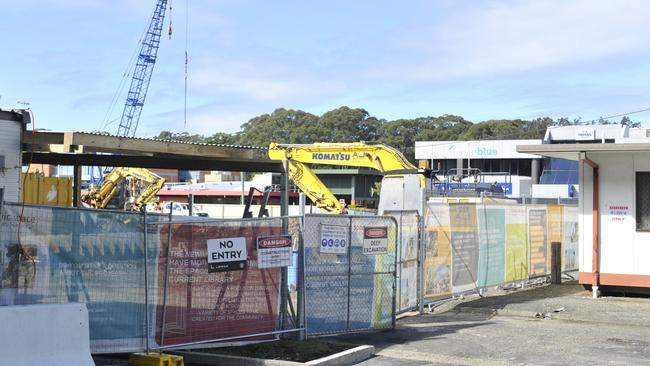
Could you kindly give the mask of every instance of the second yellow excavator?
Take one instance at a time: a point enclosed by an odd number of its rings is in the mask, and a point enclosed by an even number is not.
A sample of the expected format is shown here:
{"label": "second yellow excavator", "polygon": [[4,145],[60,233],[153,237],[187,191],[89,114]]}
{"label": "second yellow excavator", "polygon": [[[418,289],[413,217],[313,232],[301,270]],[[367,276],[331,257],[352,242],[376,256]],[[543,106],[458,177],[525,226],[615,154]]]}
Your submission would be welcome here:
{"label": "second yellow excavator", "polygon": [[150,201],[164,185],[165,179],[146,169],[140,168],[115,167],[104,178],[103,183],[98,187],[93,187],[82,195],[82,201],[91,207],[96,208],[106,208],[119,189],[121,183],[126,181],[129,194],[128,200],[124,203],[124,209],[132,211],[139,211],[143,205]]}

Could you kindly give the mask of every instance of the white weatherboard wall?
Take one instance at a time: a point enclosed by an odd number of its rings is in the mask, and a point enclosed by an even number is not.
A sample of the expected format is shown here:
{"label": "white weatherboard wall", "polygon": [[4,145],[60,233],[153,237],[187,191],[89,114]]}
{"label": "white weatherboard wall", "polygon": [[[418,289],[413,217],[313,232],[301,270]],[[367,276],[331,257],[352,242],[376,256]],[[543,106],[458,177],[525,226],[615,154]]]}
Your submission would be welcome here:
{"label": "white weatherboard wall", "polygon": [[11,113],[5,112],[0,112],[0,155],[4,157],[4,165],[0,165],[0,187],[4,187],[4,201],[19,202],[21,162],[21,144],[22,122],[4,119]]}
{"label": "white weatherboard wall", "polygon": [[5,306],[0,308],[0,355],[3,365],[22,366],[44,365],[53,366],[78,366],[95,365],[90,353],[88,315],[85,304],[75,303],[68,304],[15,306]]}
{"label": "white weatherboard wall", "polygon": [[[650,275],[650,232],[636,232],[636,172],[650,172],[650,153],[609,152],[611,153],[592,153],[587,156],[599,165],[599,175],[600,253],[599,270],[601,274],[646,275]],[[593,188],[592,183],[592,168],[588,165],[581,162],[580,167],[580,184],[582,188],[580,203],[580,272],[592,272],[592,234],[593,230],[592,211]]]}

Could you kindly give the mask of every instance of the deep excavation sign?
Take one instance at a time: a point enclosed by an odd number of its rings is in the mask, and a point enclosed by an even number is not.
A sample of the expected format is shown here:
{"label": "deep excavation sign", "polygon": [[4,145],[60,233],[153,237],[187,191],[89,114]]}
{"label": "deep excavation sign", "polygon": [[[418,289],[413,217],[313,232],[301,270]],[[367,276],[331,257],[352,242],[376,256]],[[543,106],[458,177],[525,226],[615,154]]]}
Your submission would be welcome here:
{"label": "deep excavation sign", "polygon": [[387,227],[364,227],[363,254],[368,255],[380,255],[388,253],[388,234]]}

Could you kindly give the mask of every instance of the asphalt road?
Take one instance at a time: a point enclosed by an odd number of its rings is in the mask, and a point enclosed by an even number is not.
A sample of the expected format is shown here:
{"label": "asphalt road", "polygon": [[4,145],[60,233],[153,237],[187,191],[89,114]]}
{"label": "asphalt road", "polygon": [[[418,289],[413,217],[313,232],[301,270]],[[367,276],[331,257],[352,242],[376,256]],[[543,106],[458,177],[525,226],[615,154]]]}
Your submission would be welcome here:
{"label": "asphalt road", "polygon": [[592,299],[589,292],[574,284],[564,284],[517,291],[507,294],[501,292],[482,298],[467,298],[461,301],[453,301],[434,309],[433,313],[400,319],[397,329],[390,331],[334,337],[339,341],[360,344],[370,344],[376,346],[377,356],[358,365],[397,365],[401,366],[424,365],[639,365],[650,364],[650,298],[607,297]]}

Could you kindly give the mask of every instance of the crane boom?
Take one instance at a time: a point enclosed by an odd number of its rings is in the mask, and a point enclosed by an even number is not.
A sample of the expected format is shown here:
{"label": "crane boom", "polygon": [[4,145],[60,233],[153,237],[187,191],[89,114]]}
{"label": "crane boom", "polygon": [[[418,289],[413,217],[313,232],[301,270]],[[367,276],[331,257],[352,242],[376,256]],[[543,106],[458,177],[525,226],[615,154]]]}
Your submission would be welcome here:
{"label": "crane boom", "polygon": [[282,144],[272,143],[269,148],[269,157],[273,160],[287,160],[289,177],[318,207],[329,213],[344,213],[345,209],[342,205],[310,168],[309,164],[364,167],[372,168],[380,171],[389,177],[416,176],[419,181],[419,188],[425,188],[426,182],[424,172],[418,169],[405,158],[401,152],[389,146],[381,144],[369,144],[361,142],[353,143],[325,143],[303,144]]}
{"label": "crane boom", "polygon": [[131,137],[135,135],[146,96],[158,52],[163,25],[164,18],[168,0],[158,0],[146,33],[143,39],[131,82],[118,130],[118,136]]}

